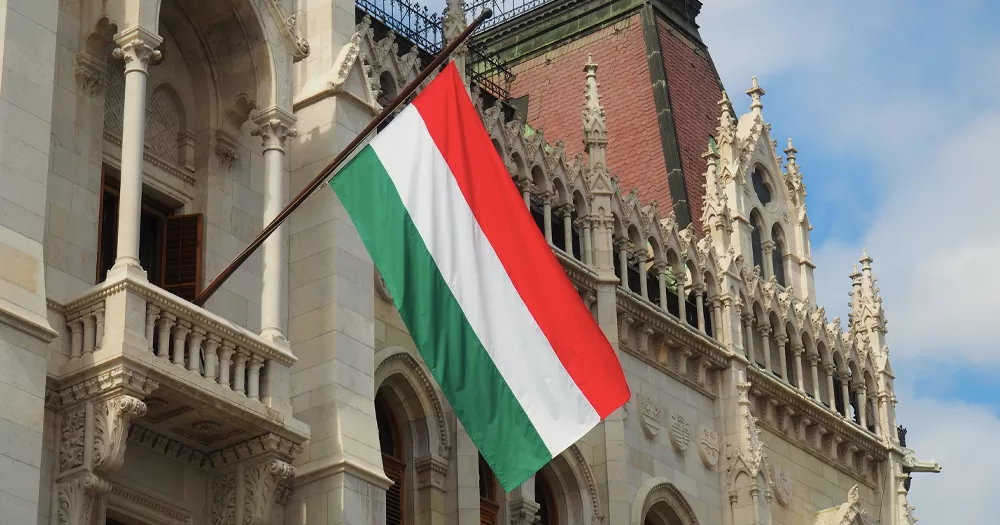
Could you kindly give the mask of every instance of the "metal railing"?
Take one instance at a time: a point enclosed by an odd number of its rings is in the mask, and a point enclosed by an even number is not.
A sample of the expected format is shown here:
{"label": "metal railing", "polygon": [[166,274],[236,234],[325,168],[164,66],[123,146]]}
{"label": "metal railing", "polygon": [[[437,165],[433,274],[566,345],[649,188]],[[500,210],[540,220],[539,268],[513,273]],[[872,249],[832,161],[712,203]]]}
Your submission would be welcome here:
{"label": "metal railing", "polygon": [[[444,46],[443,31],[443,18],[441,14],[430,12],[427,6],[421,4],[415,0],[357,0],[356,4],[358,8],[383,24],[398,35],[429,54],[438,54]],[[467,64],[469,79],[497,98],[503,100],[509,99],[509,84],[514,77],[500,57],[480,44],[470,41],[467,47],[469,52]],[[466,3],[466,10],[471,9]],[[488,4],[482,3],[480,7]]]}

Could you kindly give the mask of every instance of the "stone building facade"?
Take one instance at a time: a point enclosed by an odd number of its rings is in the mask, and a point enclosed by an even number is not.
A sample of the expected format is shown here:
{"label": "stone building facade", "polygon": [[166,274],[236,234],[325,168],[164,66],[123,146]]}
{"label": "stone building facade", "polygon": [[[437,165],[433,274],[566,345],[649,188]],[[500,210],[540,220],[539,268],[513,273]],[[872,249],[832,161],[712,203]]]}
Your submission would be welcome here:
{"label": "stone building facade", "polygon": [[[762,111],[764,90],[752,82],[750,114],[736,115],[696,31],[697,1],[549,2],[489,28],[459,54],[486,127],[554,253],[620,355],[633,399],[514,492],[503,494],[425,367],[344,209],[326,187],[309,198],[202,308],[191,301],[423,66],[429,50],[391,30],[391,12],[348,0],[9,0],[0,7],[0,165],[0,522],[13,524],[116,525],[469,525],[913,524],[906,497],[910,474],[941,468],[915,459],[897,428],[885,316],[868,254],[850,275],[853,310],[847,323],[828,318],[815,300],[803,177],[792,143],[779,155]],[[515,72],[500,94],[480,75],[484,48]],[[440,23],[443,38],[452,38],[466,24],[455,7]]]}

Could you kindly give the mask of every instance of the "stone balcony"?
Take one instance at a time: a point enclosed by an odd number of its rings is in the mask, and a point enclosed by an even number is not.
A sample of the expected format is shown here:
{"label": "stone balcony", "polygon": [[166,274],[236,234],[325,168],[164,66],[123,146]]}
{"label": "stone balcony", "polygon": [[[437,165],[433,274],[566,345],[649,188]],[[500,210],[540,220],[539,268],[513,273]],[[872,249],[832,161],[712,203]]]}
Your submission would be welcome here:
{"label": "stone balcony", "polygon": [[210,468],[224,465],[237,450],[265,442],[283,450],[281,455],[290,459],[309,436],[308,425],[294,419],[289,400],[289,371],[296,359],[287,348],[280,347],[223,318],[148,283],[143,277],[132,270],[125,272],[110,271],[108,279],[80,297],[60,307],[64,322],[61,328],[62,353],[67,357],[50,389],[49,402],[53,408],[72,405],[88,397],[90,391],[111,380],[121,385],[125,392],[146,402],[143,416],[132,419],[132,439],[165,449],[185,450],[189,460]]}

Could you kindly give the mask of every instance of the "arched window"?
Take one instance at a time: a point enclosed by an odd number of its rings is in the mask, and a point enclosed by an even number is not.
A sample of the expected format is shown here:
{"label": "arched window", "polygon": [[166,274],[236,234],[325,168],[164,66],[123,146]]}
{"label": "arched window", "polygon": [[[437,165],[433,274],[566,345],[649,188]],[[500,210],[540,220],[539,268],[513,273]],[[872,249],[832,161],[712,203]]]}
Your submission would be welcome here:
{"label": "arched window", "polygon": [[763,228],[763,226],[759,217],[756,213],[751,213],[751,224],[752,230],[751,234],[752,254],[752,258],[753,266],[760,267],[763,273],[764,267],[761,232]]}
{"label": "arched window", "polygon": [[536,515],[535,525],[558,525],[559,521],[558,510],[554,493],[545,476],[541,472],[535,476],[535,492],[534,496],[535,502],[539,504],[539,509]]}
{"label": "arched window", "polygon": [[785,276],[784,265],[784,257],[785,251],[783,238],[777,224],[772,231],[771,239],[774,245],[772,253],[772,265],[775,277],[779,285],[783,286],[787,286]]}
{"label": "arched window", "polygon": [[751,181],[755,192],[761,204],[766,205],[771,201],[771,193],[764,179],[764,172],[760,166],[756,166],[751,176]]}
{"label": "arched window", "polygon": [[393,485],[386,491],[386,525],[403,525],[407,522],[404,517],[405,501],[404,483],[405,479],[405,466],[401,435],[393,413],[381,398],[377,396],[375,402],[376,419],[378,428],[380,446],[385,473],[388,478],[393,481]]}
{"label": "arched window", "polygon": [[499,504],[497,500],[497,485],[495,477],[491,469],[480,453],[478,460],[479,466],[480,517],[480,525],[498,525],[498,516]]}
{"label": "arched window", "polygon": [[644,520],[644,525],[685,525],[680,517],[675,509],[666,502],[658,502],[650,508]]}

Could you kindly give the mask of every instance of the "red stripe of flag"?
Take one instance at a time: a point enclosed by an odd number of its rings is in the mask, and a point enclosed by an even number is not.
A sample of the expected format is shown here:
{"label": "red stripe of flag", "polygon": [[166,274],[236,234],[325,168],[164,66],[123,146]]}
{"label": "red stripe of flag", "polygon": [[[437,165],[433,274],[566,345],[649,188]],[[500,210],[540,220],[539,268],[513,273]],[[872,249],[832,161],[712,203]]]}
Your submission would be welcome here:
{"label": "red stripe of flag", "polygon": [[495,149],[464,87],[455,65],[451,62],[413,102],[456,179],[472,211],[519,294],[567,371],[602,419],[626,402],[631,395],[619,360],[608,340],[577,293],[525,205]]}

